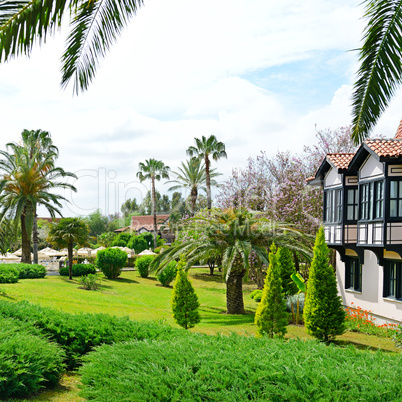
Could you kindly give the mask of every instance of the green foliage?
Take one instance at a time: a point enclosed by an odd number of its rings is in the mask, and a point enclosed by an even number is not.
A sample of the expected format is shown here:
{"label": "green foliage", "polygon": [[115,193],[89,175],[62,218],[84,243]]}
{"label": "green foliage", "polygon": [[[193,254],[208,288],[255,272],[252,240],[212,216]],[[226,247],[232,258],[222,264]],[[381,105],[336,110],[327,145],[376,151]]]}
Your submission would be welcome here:
{"label": "green foliage", "polygon": [[138,254],[147,249],[148,248],[148,244],[146,239],[141,235],[137,236],[132,236],[130,240],[127,244],[127,247],[131,249],[134,249],[136,254]]}
{"label": "green foliage", "polygon": [[[28,264],[20,263],[18,264],[8,264],[13,266],[19,270],[19,279],[36,278],[43,278],[46,276],[47,272],[46,268],[42,265],[38,264]],[[1,264],[0,266],[0,271],[1,269]]]}
{"label": "green foliage", "polygon": [[18,282],[19,276],[19,272],[17,268],[10,266],[7,265],[9,264],[2,264],[0,268],[0,283],[14,283]]}
{"label": "green foliage", "polygon": [[287,331],[286,327],[288,322],[284,297],[281,280],[281,270],[276,253],[275,245],[272,245],[269,255],[269,265],[267,269],[267,273],[265,278],[261,301],[257,308],[255,316],[255,323],[258,328],[257,333],[261,336],[265,334],[272,338],[276,335],[283,337]]}
{"label": "green foliage", "polygon": [[300,292],[306,293],[307,289],[304,279],[300,274],[300,273],[297,272],[291,275],[291,279],[293,280]]}
{"label": "green foliage", "polygon": [[108,279],[115,279],[119,277],[121,273],[122,269],[125,265],[127,261],[127,253],[117,248],[106,248],[108,249],[101,250],[97,252],[96,265],[103,273]]}
{"label": "green foliage", "polygon": [[153,250],[153,251],[158,254],[162,251],[160,250],[166,250],[170,248],[170,246],[166,245],[162,245],[160,246],[159,246]]}
{"label": "green foliage", "polygon": [[250,295],[250,299],[251,298],[257,302],[259,303],[261,301],[262,297],[262,295],[263,291],[259,289],[254,290]]}
{"label": "green foliage", "polygon": [[152,255],[143,255],[145,256],[138,257],[136,260],[135,265],[139,273],[142,278],[146,278],[149,276],[150,270],[150,265],[154,258],[154,256]]}
{"label": "green foliage", "polygon": [[56,385],[64,368],[63,362],[65,355],[62,349],[54,343],[48,341],[36,328],[30,328],[29,324],[22,321],[9,318],[2,318],[0,328],[0,398],[28,396],[33,394],[45,386],[52,386]]}
{"label": "green foliage", "polygon": [[198,298],[191,283],[183,269],[186,264],[184,258],[182,257],[177,265],[177,273],[175,283],[173,289],[171,305],[173,313],[173,317],[179,325],[186,329],[194,327],[201,319],[198,311],[199,305]]}
{"label": "green foliage", "polygon": [[97,237],[98,245],[100,245],[104,247],[111,247],[113,242],[116,237],[116,234],[113,232],[104,232]]}
{"label": "green foliage", "polygon": [[118,247],[126,247],[128,243],[131,239],[132,237],[130,233],[125,233],[125,232],[118,234],[114,239],[111,246]]}
{"label": "green foliage", "polygon": [[[74,264],[72,267],[72,276],[81,276],[91,274],[96,274],[96,267],[92,264]],[[59,268],[59,272],[61,276],[68,276],[69,274],[69,268],[70,267],[67,266]]]}
{"label": "green foliage", "polygon": [[[153,247],[153,240],[154,242],[153,234],[150,232],[143,232],[140,236],[144,238],[149,246],[152,247]],[[148,249],[148,246],[147,247]]]}
{"label": "green foliage", "polygon": [[394,334],[393,338],[395,342],[397,348],[402,348],[402,325],[399,325],[398,328],[397,332]]}
{"label": "green foliage", "polygon": [[393,401],[402,399],[400,380],[402,374],[402,355],[358,350],[354,348],[341,348],[316,342],[302,342],[298,340],[280,341],[275,339],[248,337],[236,335],[224,336],[212,336],[188,334],[168,341],[150,342],[133,342],[102,346],[84,358],[84,364],[80,369],[83,386],[81,396],[89,400],[104,401],[122,400],[127,401],[332,401]]}
{"label": "green foliage", "polygon": [[79,281],[79,284],[83,286],[85,290],[96,290],[100,287],[101,279],[95,274],[87,274],[89,275],[82,276]]}
{"label": "green foliage", "polygon": [[158,273],[157,278],[158,280],[163,286],[168,287],[173,280],[175,279],[177,271],[176,265],[177,267],[177,265],[176,261],[171,261],[170,263],[166,265],[164,269]]}
{"label": "green foliage", "polygon": [[280,275],[282,283],[283,293],[284,291],[285,296],[289,295],[293,295],[297,293],[298,289],[291,277],[291,275],[297,273],[293,261],[292,252],[288,248],[284,247],[279,247],[277,254],[277,257],[280,269]]}
{"label": "green foliage", "polygon": [[39,329],[53,341],[62,346],[66,353],[66,364],[70,370],[81,364],[81,356],[91,351],[94,347],[104,343],[108,344],[130,340],[161,339],[169,339],[176,335],[178,330],[162,323],[150,322],[135,322],[126,317],[117,317],[104,314],[70,314],[49,308],[31,304],[25,301],[16,303],[0,300],[0,318],[9,317],[25,322],[29,325]]}
{"label": "green foliage", "polygon": [[90,235],[93,237],[97,237],[97,236],[102,234],[102,233],[106,232],[108,222],[108,218],[107,217],[102,215],[101,211],[98,208],[97,210],[90,214],[86,219],[86,222],[87,220],[90,231]]}
{"label": "green foliage", "polygon": [[309,273],[309,279],[307,285],[307,291],[304,308],[304,319],[305,325],[309,333],[318,339],[327,342],[334,339],[336,335],[341,335],[345,330],[345,312],[342,306],[341,300],[337,293],[336,278],[333,268],[329,263],[329,250],[325,241],[324,230],[321,226],[317,234],[313,252],[313,258]]}

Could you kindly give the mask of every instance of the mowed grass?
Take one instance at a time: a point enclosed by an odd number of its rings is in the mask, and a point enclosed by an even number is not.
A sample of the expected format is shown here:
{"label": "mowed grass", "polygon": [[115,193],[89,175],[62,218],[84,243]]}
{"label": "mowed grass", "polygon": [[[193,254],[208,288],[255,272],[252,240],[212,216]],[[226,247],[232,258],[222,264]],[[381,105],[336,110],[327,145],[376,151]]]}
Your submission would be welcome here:
{"label": "mowed grass", "polygon": [[[0,297],[13,301],[27,300],[33,303],[54,308],[71,313],[87,312],[92,313],[102,313],[120,316],[128,316],[134,320],[164,320],[170,325],[178,327],[173,319],[170,304],[172,288],[166,288],[161,286],[155,277],[141,278],[137,271],[123,271],[122,276],[115,280],[109,280],[103,277],[100,290],[96,291],[88,291],[81,288],[76,277],[71,282],[67,277],[55,276],[48,276],[42,279],[24,279],[15,284],[0,284]],[[216,270],[214,275],[210,277],[208,268],[193,267],[190,271],[189,275],[200,301],[201,322],[190,331],[211,334],[221,333],[226,334],[233,332],[246,335],[256,335],[256,328],[254,321],[254,314],[258,304],[248,296],[257,287],[252,281],[243,285],[246,315],[226,315],[226,288],[220,273]],[[381,349],[391,351],[397,351],[392,340],[363,334],[348,332],[337,338],[338,345],[352,344],[359,348]],[[313,339],[307,333],[303,326],[288,325],[287,338]]]}

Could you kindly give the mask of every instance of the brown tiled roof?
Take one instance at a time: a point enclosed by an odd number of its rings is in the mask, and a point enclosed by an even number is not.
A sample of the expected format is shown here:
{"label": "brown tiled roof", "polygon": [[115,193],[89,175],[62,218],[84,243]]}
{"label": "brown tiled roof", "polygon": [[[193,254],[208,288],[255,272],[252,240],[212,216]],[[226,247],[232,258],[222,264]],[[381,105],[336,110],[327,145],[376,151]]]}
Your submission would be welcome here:
{"label": "brown tiled roof", "polygon": [[[370,140],[370,139],[365,141],[365,144],[380,157],[397,157],[402,156],[402,140],[400,139],[381,140],[383,139]],[[398,136],[398,131],[397,134]]]}
{"label": "brown tiled roof", "polygon": [[402,139],[402,120],[401,120],[398,128],[396,133],[394,137],[394,139]]}
{"label": "brown tiled roof", "polygon": [[353,153],[329,153],[328,152],[327,157],[334,166],[338,169],[347,169],[349,165],[350,162],[355,154]]}
{"label": "brown tiled roof", "polygon": [[[142,228],[152,232],[154,223],[153,219],[153,215],[146,215],[144,216],[133,216],[132,219],[131,226],[131,230],[139,231]],[[166,221],[169,217],[169,215],[157,215],[157,229],[159,230],[160,228]]]}

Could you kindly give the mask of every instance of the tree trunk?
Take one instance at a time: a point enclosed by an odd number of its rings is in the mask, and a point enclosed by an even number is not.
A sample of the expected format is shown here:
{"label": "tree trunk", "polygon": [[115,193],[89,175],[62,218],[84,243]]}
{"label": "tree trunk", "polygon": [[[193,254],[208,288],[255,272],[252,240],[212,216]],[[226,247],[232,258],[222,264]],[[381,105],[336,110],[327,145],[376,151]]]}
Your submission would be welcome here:
{"label": "tree trunk", "polygon": [[198,195],[198,191],[196,187],[192,187],[191,192],[191,215],[194,216],[195,214],[196,203]]}
{"label": "tree trunk", "polygon": [[68,253],[69,271],[69,280],[72,280],[72,274],[73,256],[73,242],[69,242],[68,245]]}
{"label": "tree trunk", "polygon": [[226,292],[227,310],[227,314],[245,314],[243,298],[242,287],[243,278],[245,274],[245,270],[239,271],[233,270],[230,274],[226,283]]}
{"label": "tree trunk", "polygon": [[155,179],[152,175],[151,179],[152,189],[152,211],[154,219],[154,250],[157,246],[157,227],[156,208],[156,202],[155,183]]}
{"label": "tree trunk", "polygon": [[207,202],[207,209],[210,210],[211,210],[212,203],[211,200],[211,192],[210,173],[210,162],[208,157],[206,154],[205,159],[205,166],[206,178],[206,182]]}
{"label": "tree trunk", "polygon": [[34,264],[38,264],[38,241],[39,241],[38,237],[37,218],[36,210],[34,215],[33,222],[33,262]]}
{"label": "tree trunk", "polygon": [[208,260],[208,264],[210,271],[210,276],[213,276],[215,265],[215,260],[209,259]]}
{"label": "tree trunk", "polygon": [[21,222],[22,244],[22,251],[21,262],[31,264],[31,241],[30,236],[27,232],[26,221],[26,212],[24,208],[24,212],[21,215],[20,222]]}

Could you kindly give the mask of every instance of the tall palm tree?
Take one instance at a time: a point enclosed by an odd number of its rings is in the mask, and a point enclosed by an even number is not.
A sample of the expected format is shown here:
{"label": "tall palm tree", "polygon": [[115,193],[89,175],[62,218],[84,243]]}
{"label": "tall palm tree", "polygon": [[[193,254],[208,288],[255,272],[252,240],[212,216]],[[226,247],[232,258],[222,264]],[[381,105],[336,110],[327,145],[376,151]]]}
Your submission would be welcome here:
{"label": "tall palm tree", "polygon": [[207,208],[211,211],[211,183],[210,160],[211,156],[213,160],[217,161],[222,158],[228,158],[225,149],[225,145],[221,142],[218,141],[214,135],[210,135],[207,139],[204,135],[201,139],[195,137],[196,146],[192,146],[187,149],[187,154],[191,157],[196,157],[197,159],[204,160],[205,166],[206,191],[207,193]]}
{"label": "tall palm tree", "polygon": [[73,244],[77,243],[81,246],[85,246],[89,244],[90,234],[89,226],[85,220],[80,218],[63,218],[57,223],[55,223],[51,226],[48,239],[51,243],[58,247],[67,247],[68,252],[69,272],[69,279],[72,280]]}
{"label": "tall palm tree", "polygon": [[[175,180],[168,181],[167,183],[177,183],[168,189],[168,191],[174,191],[180,189],[190,189],[191,211],[191,215],[194,216],[195,212],[195,208],[199,190],[202,190],[206,192],[206,175],[204,162],[199,159],[193,158],[184,162],[186,163],[181,162],[181,167],[178,168],[179,172],[171,172],[176,176]],[[215,172],[215,168],[210,171],[211,185],[216,187],[217,183],[214,178],[222,174]]]}
{"label": "tall palm tree", "polygon": [[163,163],[162,161],[151,158],[147,160],[146,159],[145,163],[141,162],[139,164],[139,171],[137,172],[137,176],[142,183],[145,180],[151,180],[152,202],[152,212],[154,219],[154,248],[158,247],[157,246],[157,228],[156,205],[155,181],[159,181],[162,179],[169,179],[169,172],[170,168]]}
{"label": "tall palm tree", "polygon": [[31,244],[31,237],[34,215],[38,204],[45,206],[53,219],[56,214],[62,215],[59,209],[63,206],[60,201],[64,200],[67,201],[65,197],[51,192],[58,188],[66,188],[76,191],[75,187],[65,182],[58,180],[67,177],[72,177],[76,178],[76,175],[69,173],[58,167],[54,167],[54,153],[50,152],[41,160],[34,158],[30,158],[26,148],[17,146],[12,147],[13,152],[0,151],[0,157],[4,157],[0,161],[0,169],[4,171],[3,176],[0,180],[0,203],[1,207],[0,218],[0,223],[7,219],[13,220],[17,224],[20,220],[22,236],[22,262],[31,263],[31,256],[30,252]]}
{"label": "tall palm tree", "polygon": [[[53,158],[47,158],[48,163],[42,166],[43,171],[40,173],[45,174],[54,164],[55,160],[58,156],[58,148],[53,143],[49,132],[41,130],[24,130],[21,134],[22,140],[20,144],[12,143],[6,145],[13,149],[17,147],[24,147],[29,156],[30,159],[35,159],[40,162],[44,160],[47,155],[53,155]],[[38,237],[37,218],[36,208],[34,212],[32,236],[33,242],[33,263],[38,264],[38,245],[39,241]]]}
{"label": "tall palm tree", "polygon": [[368,20],[364,33],[364,42],[360,52],[360,66],[357,79],[354,85],[353,100],[353,126],[352,137],[357,145],[368,136],[370,131],[386,108],[395,91],[402,81],[402,0],[366,0],[366,11],[365,16]]}
{"label": "tall palm tree", "polygon": [[103,58],[120,33],[142,4],[143,0],[68,0],[64,1],[50,0],[17,0],[13,1],[0,1],[0,62],[6,61],[15,56],[22,54],[29,55],[35,42],[45,42],[48,35],[54,33],[61,25],[62,21],[70,20],[70,33],[67,39],[65,51],[62,56],[62,86],[66,86],[70,80],[74,80],[74,89],[76,93],[87,89],[94,77],[100,58]]}
{"label": "tall palm tree", "polygon": [[307,257],[311,257],[311,253],[306,247],[306,236],[284,224],[270,222],[259,213],[247,211],[246,209],[230,209],[225,211],[212,210],[210,214],[199,214],[185,222],[188,228],[195,234],[192,239],[184,242],[177,246],[165,251],[154,259],[151,266],[152,271],[160,272],[168,263],[184,254],[190,267],[196,261],[201,260],[205,261],[216,259],[218,255],[222,257],[222,270],[226,284],[227,314],[245,314],[242,289],[243,278],[247,277],[249,268],[249,257],[252,250],[262,263],[269,264],[267,251],[273,242],[279,246],[296,250]]}

